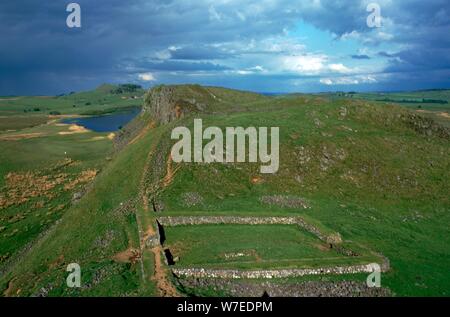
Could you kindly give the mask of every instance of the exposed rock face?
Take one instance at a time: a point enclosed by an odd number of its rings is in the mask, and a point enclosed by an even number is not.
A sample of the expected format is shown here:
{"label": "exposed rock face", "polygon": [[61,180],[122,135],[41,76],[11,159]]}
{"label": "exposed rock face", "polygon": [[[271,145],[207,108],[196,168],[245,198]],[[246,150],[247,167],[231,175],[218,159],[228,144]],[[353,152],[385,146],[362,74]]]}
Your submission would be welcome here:
{"label": "exposed rock face", "polygon": [[72,196],[72,203],[75,204],[79,202],[83,196],[85,194],[82,192],[75,192]]}
{"label": "exposed rock face", "polygon": [[450,139],[450,129],[449,129],[438,124],[433,120],[416,114],[408,114],[408,116],[402,117],[403,121],[406,121],[408,125],[412,127],[416,131],[419,133],[429,137],[433,135],[436,136],[447,139]]}
{"label": "exposed rock face", "polygon": [[203,203],[203,198],[199,193],[195,192],[189,192],[182,194],[182,197],[183,205],[187,207],[191,207],[195,206],[200,205]]}
{"label": "exposed rock face", "polygon": [[277,195],[273,195],[275,196],[264,196],[260,198],[260,202],[266,204],[270,205],[274,205],[286,208],[293,208],[306,209],[310,208],[304,198],[292,196]]}
{"label": "exposed rock face", "polygon": [[342,243],[342,239],[340,234],[338,233],[333,233],[335,234],[330,234],[330,235],[326,237],[326,242],[330,244],[338,244]]}
{"label": "exposed rock face", "polygon": [[188,87],[172,86],[157,86],[148,91],[144,99],[143,113],[148,113],[151,115],[152,119],[161,124],[165,124],[183,117],[190,112],[201,111],[206,106],[200,103],[193,97],[189,95]]}
{"label": "exposed rock face", "polygon": [[113,143],[115,151],[118,152],[123,149],[126,145],[140,133],[148,123],[144,120],[142,120],[139,116],[126,125],[124,128],[117,132],[113,140]]}

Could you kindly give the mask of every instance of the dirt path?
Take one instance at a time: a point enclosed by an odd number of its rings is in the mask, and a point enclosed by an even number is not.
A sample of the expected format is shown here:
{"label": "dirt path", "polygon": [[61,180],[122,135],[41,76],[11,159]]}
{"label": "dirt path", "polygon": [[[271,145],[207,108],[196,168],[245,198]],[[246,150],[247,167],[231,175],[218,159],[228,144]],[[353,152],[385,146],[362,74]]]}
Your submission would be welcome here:
{"label": "dirt path", "polygon": [[133,144],[135,143],[147,134],[147,132],[155,128],[156,127],[156,123],[153,121],[152,121],[143,128],[141,132],[139,132],[137,136],[132,139],[129,143],[129,144]]}
{"label": "dirt path", "polygon": [[181,166],[179,165],[177,165],[174,169],[173,166],[173,162],[171,154],[169,154],[166,165],[166,174],[163,180],[163,185],[162,183],[163,188],[165,188],[169,186],[172,182],[174,178],[175,175]]}
{"label": "dirt path", "polygon": [[[152,212],[150,209],[146,181],[151,170],[152,158],[157,148],[158,142],[155,142],[149,152],[145,162],[143,174],[140,183],[139,195],[142,200],[143,212],[136,211],[136,217],[140,239],[140,245],[141,255],[145,252],[150,252],[153,254],[154,262],[154,272],[153,277],[146,273],[149,268],[146,268],[142,257],[140,260],[142,275],[145,283],[148,278],[156,282],[157,291],[159,296],[166,297],[180,297],[176,289],[167,276],[167,272],[162,260],[162,247],[159,245],[150,249],[145,245],[148,238],[155,235],[156,231],[154,225],[156,225]],[[167,167],[170,180],[173,176],[170,156],[169,158]],[[143,133],[140,133],[140,137],[142,137]]]}
{"label": "dirt path", "polygon": [[4,291],[3,296],[8,297],[14,296],[13,295],[14,285],[13,287],[14,282],[16,279],[14,278],[8,282],[7,289]]}
{"label": "dirt path", "polygon": [[[145,242],[147,237],[154,232],[153,228],[151,226],[144,230],[142,222],[142,216],[140,212],[136,208],[136,220],[139,237],[139,248],[142,256],[139,260],[140,269],[141,269],[142,282],[145,284],[148,279],[147,274],[147,270],[144,265],[144,254],[146,250],[146,244]],[[144,215],[148,214],[148,199],[146,198],[145,185],[145,180],[149,166],[149,164],[153,151],[151,148],[147,156],[139,186],[139,191],[138,200],[142,199],[142,203],[144,210]]]}
{"label": "dirt path", "polygon": [[157,246],[151,250],[154,254],[155,266],[155,271],[154,278],[157,284],[157,288],[159,293],[158,295],[164,297],[180,297],[176,289],[173,285],[167,278],[165,269],[162,263],[161,256],[162,250],[161,246]]}

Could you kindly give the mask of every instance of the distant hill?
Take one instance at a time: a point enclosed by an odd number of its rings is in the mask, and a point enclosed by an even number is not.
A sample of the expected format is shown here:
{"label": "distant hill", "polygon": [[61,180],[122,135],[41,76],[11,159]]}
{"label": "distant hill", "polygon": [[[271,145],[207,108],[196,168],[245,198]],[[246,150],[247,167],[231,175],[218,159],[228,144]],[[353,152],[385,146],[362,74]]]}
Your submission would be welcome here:
{"label": "distant hill", "polygon": [[95,89],[95,91],[105,93],[109,93],[115,89],[117,89],[118,86],[110,84],[103,84],[99,86]]}

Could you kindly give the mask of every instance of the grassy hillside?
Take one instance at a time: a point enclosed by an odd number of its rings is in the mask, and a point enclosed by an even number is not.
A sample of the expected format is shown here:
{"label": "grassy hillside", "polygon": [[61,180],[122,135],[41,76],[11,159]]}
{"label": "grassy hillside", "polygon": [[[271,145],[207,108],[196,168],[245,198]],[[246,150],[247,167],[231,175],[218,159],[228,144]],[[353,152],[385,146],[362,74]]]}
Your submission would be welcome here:
{"label": "grassy hillside", "polygon": [[[162,290],[169,294],[167,266],[160,263],[161,250],[143,248],[142,238],[158,216],[200,215],[273,216],[301,216],[318,227],[340,233],[345,243],[382,254],[390,259],[392,270],[382,275],[382,283],[396,295],[449,295],[450,277],[447,270],[450,259],[448,227],[450,223],[449,179],[450,149],[448,134],[438,125],[402,107],[383,103],[330,96],[288,96],[270,97],[218,88],[194,86],[176,86],[169,89],[158,87],[146,95],[144,107],[143,129],[129,140],[129,144],[106,165],[95,179],[91,189],[77,204],[70,206],[58,223],[0,278],[1,285],[7,295],[27,296],[48,291],[43,295],[161,295]],[[309,235],[285,226],[263,226],[246,229],[237,225],[166,228],[167,240],[163,247],[169,247],[179,259],[176,266],[236,267],[223,257],[230,253],[243,253],[237,268],[278,268],[296,266],[310,257],[311,266],[324,266],[329,255],[334,253]],[[193,118],[203,118],[203,126],[234,127],[280,126],[280,168],[277,174],[259,174],[259,164],[174,164],[169,157],[171,146],[170,133],[172,128],[179,125],[193,126]],[[73,261],[82,266],[84,288],[77,290],[65,288],[65,267]],[[155,97],[170,101],[165,110],[178,112],[177,106],[186,109],[182,116],[173,115],[171,123],[158,125],[158,112],[152,112]],[[279,283],[295,283],[300,279],[286,279]],[[365,276],[355,275],[344,278],[362,280]],[[326,280],[342,278],[325,276]]]}
{"label": "grassy hillside", "polygon": [[367,100],[383,104],[396,104],[401,106],[418,112],[425,116],[429,117],[447,127],[450,127],[450,90],[438,89],[434,90],[429,90],[408,92],[386,93],[338,93],[329,95],[333,98],[350,98]]}
{"label": "grassy hillside", "polygon": [[0,97],[0,131],[17,130],[40,125],[49,121],[49,117],[56,118],[60,116],[89,115],[100,115],[120,111],[129,108],[142,106],[142,97],[144,92],[140,87],[133,90],[124,90],[121,86],[107,85],[103,85],[94,90],[85,92],[73,93],[57,96],[22,96]]}
{"label": "grassy hillside", "polygon": [[[80,199],[92,186],[92,180],[98,176],[111,159],[114,134],[93,132],[76,125],[62,124],[59,120],[67,116],[61,113],[69,112],[74,117],[88,110],[96,113],[101,112],[122,111],[131,105],[140,106],[141,101],[134,99],[135,94],[143,94],[141,89],[130,92],[116,91],[120,86],[104,85],[94,91],[55,97],[12,97],[0,99],[0,145],[2,149],[0,157],[0,272],[4,273],[10,269],[34,248],[36,244],[52,230],[70,208],[78,203]],[[81,106],[73,107],[77,99]],[[32,106],[40,109],[27,111]],[[109,104],[103,104],[103,100],[108,100]]]}
{"label": "grassy hillside", "polygon": [[[167,214],[198,214],[280,215],[305,214],[340,232],[345,239],[359,242],[387,256],[394,268],[384,278],[384,282],[398,295],[447,295],[450,279],[446,265],[450,260],[450,254],[445,245],[450,242],[446,233],[449,222],[449,181],[450,154],[449,139],[416,131],[412,120],[421,120],[410,116],[410,112],[397,106],[380,106],[358,101],[315,99],[308,97],[282,97],[272,100],[271,105],[261,104],[254,112],[232,113],[204,117],[204,126],[280,126],[281,166],[276,175],[259,175],[259,164],[191,164],[182,166],[171,185],[160,195]],[[312,208],[306,210],[298,207],[288,208],[284,204],[271,205],[261,202],[261,197],[275,195],[291,196],[304,198]],[[187,199],[186,193],[196,193],[194,204]]]}
{"label": "grassy hillside", "polygon": [[[89,191],[78,204],[72,206],[64,215],[59,224],[53,226],[47,234],[36,242],[20,262],[16,264],[11,272],[2,276],[2,287],[6,289],[6,282],[9,287],[7,295],[28,296],[32,295],[71,296],[81,295],[85,296],[100,295],[118,296],[123,295],[138,295],[144,289],[147,294],[152,292],[151,281],[147,280],[143,282],[140,268],[131,251],[139,249],[139,239],[134,212],[141,174],[151,145],[155,136],[148,134],[128,147],[126,151],[119,154],[96,178]],[[79,263],[83,271],[83,288],[72,290],[65,286],[65,267],[72,262]]]}
{"label": "grassy hillside", "polygon": [[329,249],[326,244],[307,232],[300,230],[294,225],[262,225],[258,226],[242,225],[205,225],[201,226],[184,226],[169,228],[166,233],[168,239],[166,243],[173,255],[180,257],[175,267],[192,267],[238,269],[268,269],[305,268],[323,265],[349,265],[375,261],[374,257],[367,254],[363,256],[350,258],[340,254],[337,250]]}

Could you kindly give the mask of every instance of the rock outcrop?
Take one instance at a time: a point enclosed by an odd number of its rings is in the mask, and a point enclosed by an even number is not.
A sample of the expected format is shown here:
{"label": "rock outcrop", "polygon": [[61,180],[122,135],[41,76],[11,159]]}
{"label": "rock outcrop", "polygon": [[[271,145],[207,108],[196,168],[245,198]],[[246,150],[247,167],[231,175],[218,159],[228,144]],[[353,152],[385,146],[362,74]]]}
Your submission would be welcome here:
{"label": "rock outcrop", "polygon": [[[187,86],[167,86],[161,85],[151,89],[145,94],[144,101],[143,114],[150,114],[150,117],[155,121],[161,124],[165,124],[185,116],[186,114],[201,111],[206,108],[206,104],[201,100],[204,95],[195,90],[204,90],[204,88]],[[203,94],[206,95],[207,91]]]}
{"label": "rock outcrop", "polygon": [[403,116],[402,119],[412,128],[417,132],[428,137],[435,136],[446,139],[450,139],[450,129],[441,125],[437,123],[432,119],[416,114],[410,114],[410,112],[407,116]]}

